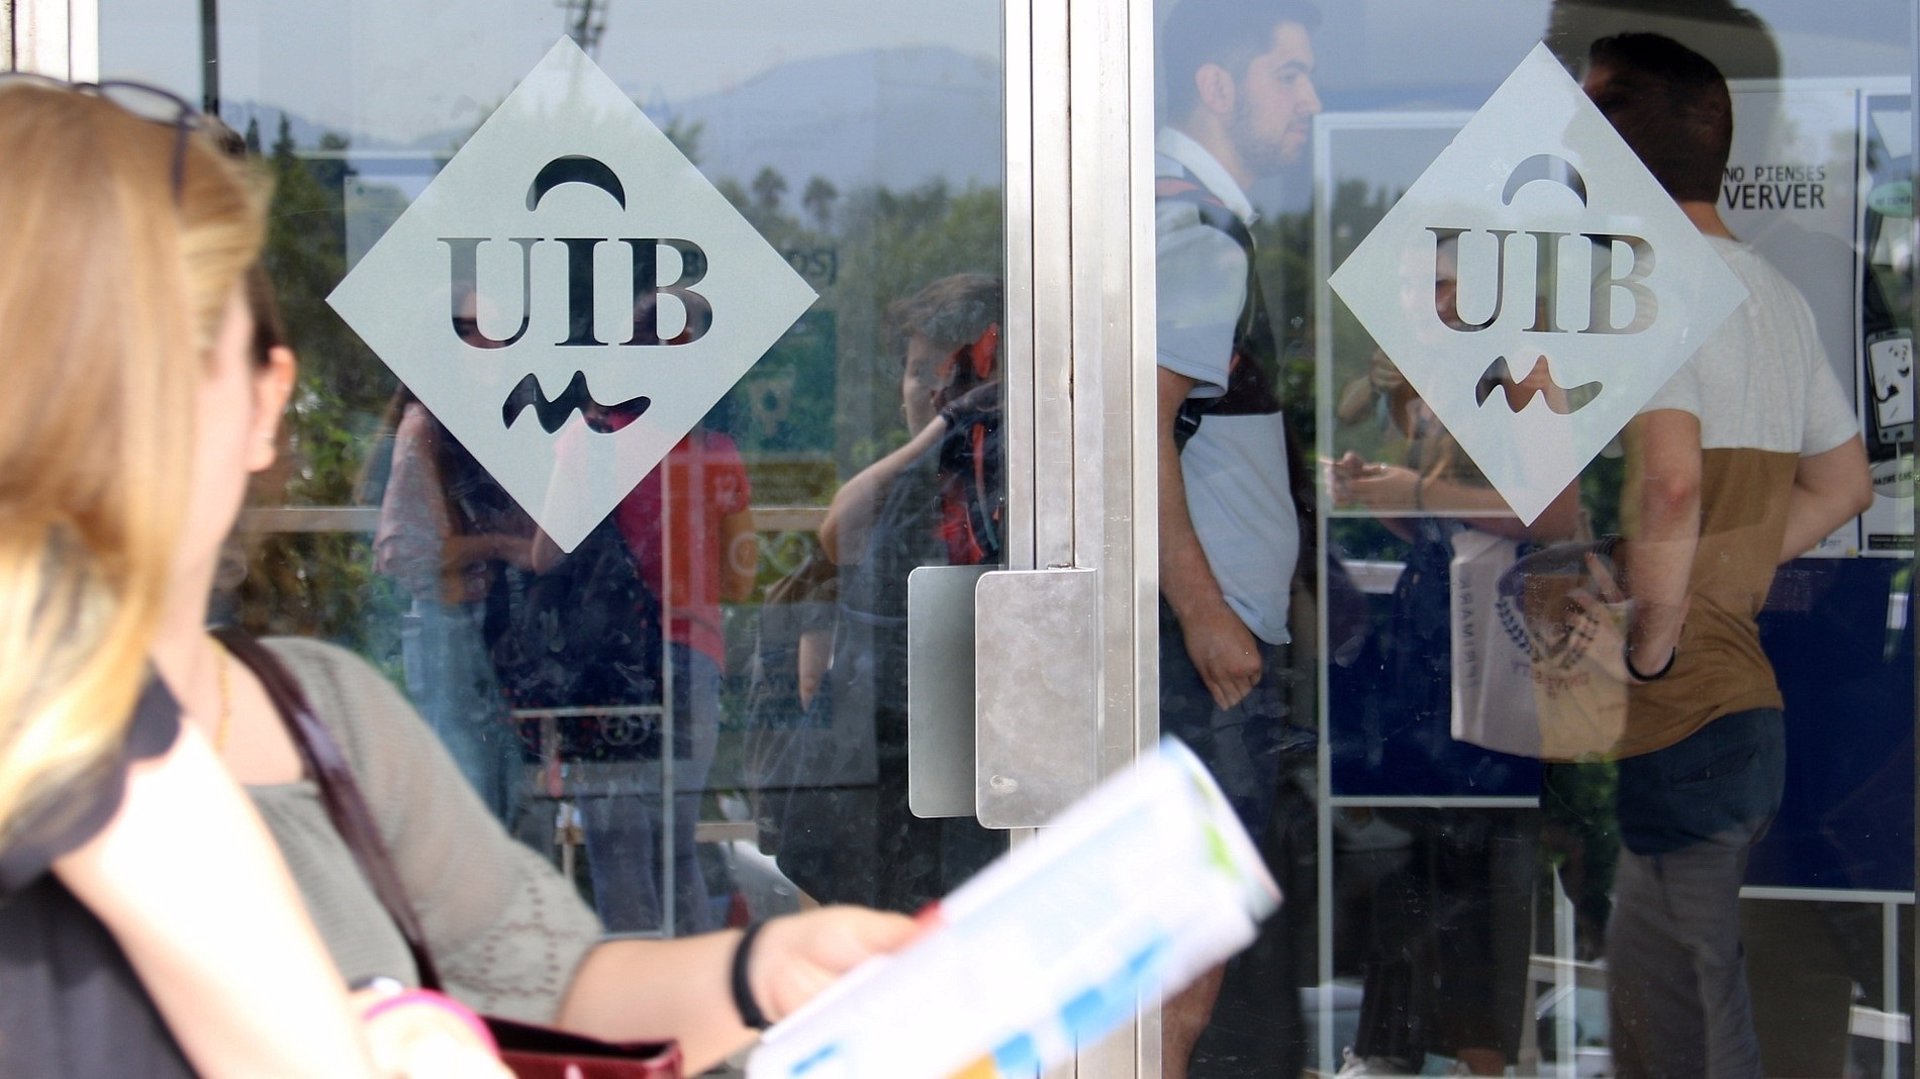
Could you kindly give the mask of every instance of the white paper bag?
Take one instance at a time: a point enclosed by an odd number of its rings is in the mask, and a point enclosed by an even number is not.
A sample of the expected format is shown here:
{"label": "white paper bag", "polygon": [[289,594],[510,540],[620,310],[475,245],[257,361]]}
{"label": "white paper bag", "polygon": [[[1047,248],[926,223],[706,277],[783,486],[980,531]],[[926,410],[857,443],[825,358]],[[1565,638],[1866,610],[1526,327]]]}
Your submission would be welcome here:
{"label": "white paper bag", "polygon": [[[1588,761],[1609,758],[1626,730],[1627,687],[1599,661],[1597,648],[1618,648],[1626,627],[1625,607],[1591,607],[1604,622],[1568,601],[1570,593],[1590,586],[1582,558],[1566,559],[1566,571],[1513,572],[1518,542],[1471,529],[1455,534],[1452,564],[1453,738],[1492,750],[1550,761]],[[1553,561],[1530,558],[1529,563]]]}
{"label": "white paper bag", "polygon": [[1469,528],[1454,533],[1451,565],[1452,738],[1491,750],[1532,758],[1542,756],[1542,734],[1535,699],[1534,667],[1524,619],[1513,597],[1501,596],[1500,581],[1516,560],[1517,541]]}

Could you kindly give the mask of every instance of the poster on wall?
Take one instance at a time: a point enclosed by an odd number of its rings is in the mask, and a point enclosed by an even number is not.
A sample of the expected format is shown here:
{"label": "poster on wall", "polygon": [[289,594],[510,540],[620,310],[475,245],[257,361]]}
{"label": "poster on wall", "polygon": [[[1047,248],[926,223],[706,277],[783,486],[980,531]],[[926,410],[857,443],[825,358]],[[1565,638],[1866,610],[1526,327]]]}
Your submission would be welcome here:
{"label": "poster on wall", "polygon": [[[1852,396],[1871,448],[1875,413],[1861,327],[1860,92],[1852,87],[1782,89],[1771,83],[1734,84],[1735,142],[1720,187],[1719,212],[1732,234],[1752,245],[1807,298],[1823,345],[1842,387]],[[1911,501],[1902,512],[1890,486],[1865,517],[1843,525],[1808,556],[1813,557],[1849,556],[1870,551],[1864,533],[1891,510],[1909,520]],[[1889,385],[1897,368],[1882,346],[1882,364]],[[1887,445],[1888,463],[1899,452],[1910,456],[1911,426],[1903,450]],[[1911,400],[1910,371],[1906,388],[1896,393],[1900,406]],[[1905,528],[1905,549],[1911,550],[1911,524]]]}
{"label": "poster on wall", "polygon": [[1861,416],[1876,498],[1863,520],[1863,547],[1868,553],[1910,556],[1914,548],[1913,521],[1915,417],[1911,312],[1913,283],[1912,115],[1910,99],[1905,93],[1867,93],[1861,98],[1861,169],[1858,235],[1861,266],[1858,336],[1861,378]]}

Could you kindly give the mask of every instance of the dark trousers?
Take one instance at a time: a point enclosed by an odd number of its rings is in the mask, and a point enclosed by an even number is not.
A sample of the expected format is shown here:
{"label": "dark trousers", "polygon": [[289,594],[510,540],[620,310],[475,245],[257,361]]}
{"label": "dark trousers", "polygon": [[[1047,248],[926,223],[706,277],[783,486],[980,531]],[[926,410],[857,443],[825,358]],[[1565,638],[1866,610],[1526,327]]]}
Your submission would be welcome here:
{"label": "dark trousers", "polygon": [[[1253,944],[1229,963],[1210,1024],[1195,1047],[1189,1074],[1196,1079],[1296,1079],[1306,1064],[1306,1029],[1299,996],[1305,961],[1309,958],[1314,924],[1316,808],[1311,776],[1316,745],[1312,732],[1288,726],[1282,648],[1260,644],[1264,673],[1257,687],[1233,709],[1218,709],[1192,662],[1176,619],[1163,601],[1161,605],[1161,732],[1179,738],[1206,764],[1256,843],[1285,896],[1282,907],[1262,925]],[[1296,771],[1305,783],[1282,777]]]}
{"label": "dark trousers", "polygon": [[1750,852],[1778,811],[1784,785],[1784,720],[1780,710],[1762,709],[1721,716],[1675,746],[1619,762],[1619,819],[1624,844],[1615,878],[1615,904],[1608,935],[1609,997],[1612,1050],[1619,1077],[1759,1077],[1762,1071],[1740,931],[1739,895]]}
{"label": "dark trousers", "polygon": [[1282,749],[1297,740],[1311,747],[1311,734],[1300,740],[1288,725],[1282,648],[1255,640],[1263,665],[1262,679],[1243,700],[1230,709],[1218,708],[1190,657],[1178,622],[1164,601],[1160,604],[1160,727],[1162,735],[1178,737],[1207,766],[1251,836],[1259,837],[1267,821],[1277,790]]}
{"label": "dark trousers", "polygon": [[1523,1027],[1531,936],[1532,895],[1539,840],[1539,813],[1532,809],[1465,809],[1396,810],[1389,819],[1414,837],[1404,866],[1379,881],[1364,975],[1364,995],[1354,1049],[1359,1056],[1387,1058],[1417,1073],[1428,1053],[1451,1057],[1466,1048],[1498,1049],[1510,1063],[1516,1058]]}

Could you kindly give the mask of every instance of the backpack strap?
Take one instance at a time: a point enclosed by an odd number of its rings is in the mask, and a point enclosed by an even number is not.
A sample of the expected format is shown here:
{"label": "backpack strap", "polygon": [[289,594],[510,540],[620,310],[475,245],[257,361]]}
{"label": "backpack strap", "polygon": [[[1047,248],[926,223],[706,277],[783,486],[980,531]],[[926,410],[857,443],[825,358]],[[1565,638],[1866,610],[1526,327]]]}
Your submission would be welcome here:
{"label": "backpack strap", "polygon": [[[1224,233],[1242,249],[1247,262],[1246,294],[1235,330],[1234,351],[1229,364],[1230,377],[1249,358],[1246,354],[1252,337],[1257,332],[1264,308],[1255,262],[1254,240],[1245,223],[1220,199],[1183,168],[1181,174],[1156,177],[1155,203],[1178,202],[1194,207],[1202,224]],[[1206,414],[1218,406],[1221,396],[1189,399],[1183,402],[1174,419],[1173,439],[1177,450],[1183,452],[1187,444],[1198,431]]]}
{"label": "backpack strap", "polygon": [[[1228,392],[1218,397],[1185,400],[1175,418],[1173,436],[1177,448],[1183,451],[1208,412],[1221,408],[1224,402],[1246,390],[1263,405],[1279,408],[1270,383],[1278,372],[1260,370],[1263,363],[1277,364],[1280,358],[1258,273],[1254,238],[1244,222],[1185,168],[1178,174],[1156,177],[1155,202],[1178,201],[1194,206],[1202,224],[1223,232],[1243,249],[1247,265],[1245,296],[1234,336]],[[1301,527],[1301,580],[1310,588],[1316,585],[1317,506],[1313,478],[1306,466],[1293,423],[1287,423],[1285,433],[1289,487]]]}

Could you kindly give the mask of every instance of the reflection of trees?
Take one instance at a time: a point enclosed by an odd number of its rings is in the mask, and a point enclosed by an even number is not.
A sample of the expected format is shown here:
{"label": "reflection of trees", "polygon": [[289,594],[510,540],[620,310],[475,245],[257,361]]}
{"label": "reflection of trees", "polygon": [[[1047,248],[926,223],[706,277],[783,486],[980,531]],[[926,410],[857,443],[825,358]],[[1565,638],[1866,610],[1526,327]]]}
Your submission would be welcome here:
{"label": "reflection of trees", "polygon": [[833,203],[839,198],[838,188],[823,176],[815,175],[809,181],[802,195],[802,204],[813,218],[816,227],[824,231],[830,226]]}
{"label": "reflection of trees", "polygon": [[766,214],[773,214],[779,211],[781,201],[788,188],[787,181],[782,174],[769,165],[761,169],[751,182],[751,189],[756,207]]}
{"label": "reflection of trees", "polygon": [[959,272],[1003,273],[1004,266],[1001,197],[999,189],[970,189],[956,193],[940,179],[903,191],[870,186],[843,193],[825,177],[812,177],[799,200],[805,217],[762,195],[763,179],[779,175],[771,166],[760,169],[748,193],[735,178],[719,178],[714,183],[769,243],[785,255],[830,253],[829,259],[807,258],[801,272],[821,296],[811,311],[830,318],[834,334],[835,392],[831,416],[806,416],[804,420],[832,425],[833,457],[810,461],[750,461],[757,501],[826,505],[842,476],[865,466],[907,438],[899,400],[900,358],[889,353],[881,338],[881,313],[887,304],[936,278]]}
{"label": "reflection of trees", "polygon": [[[1305,212],[1284,214],[1256,223],[1255,232],[1263,243],[1263,273],[1281,284],[1284,297],[1269,297],[1283,324],[1275,327],[1283,348],[1283,398],[1294,409],[1288,420],[1296,424],[1304,446],[1314,446],[1316,387],[1314,361],[1318,331],[1332,334],[1330,381],[1336,391],[1350,379],[1365,375],[1375,347],[1374,341],[1336,296],[1332,309],[1332,326],[1320,330],[1313,326],[1311,213]],[[1336,182],[1328,208],[1331,242],[1329,265],[1339,266],[1393,205],[1401,193],[1354,178]],[[1363,426],[1334,432],[1335,451],[1352,449],[1371,459],[1380,459],[1384,448],[1380,431]]]}
{"label": "reflection of trees", "polygon": [[1004,246],[1001,192],[997,189],[970,189],[956,194],[938,179],[903,193],[883,188],[864,188],[848,196],[841,212],[842,277],[831,298],[841,323],[840,400],[836,437],[843,475],[870,463],[907,437],[900,409],[900,357],[887,352],[881,339],[880,313],[890,301],[910,294],[934,279],[961,272],[1004,274]]}
{"label": "reflection of trees", "polygon": [[[301,156],[284,115],[265,162],[275,184],[264,262],[278,289],[289,336],[301,359],[300,381],[287,413],[287,452],[272,489],[255,500],[263,504],[342,506],[353,503],[353,487],[374,436],[378,418],[395,385],[391,374],[323,301],[345,273],[344,184],[349,175],[346,138],[330,133],[320,139],[318,156]],[[392,596],[372,570],[369,536],[346,532],[273,534],[262,539],[240,593],[242,620],[255,631],[312,634],[344,642],[374,657],[397,653],[396,619],[380,615]],[[259,145],[258,123],[249,123],[248,143]]]}

